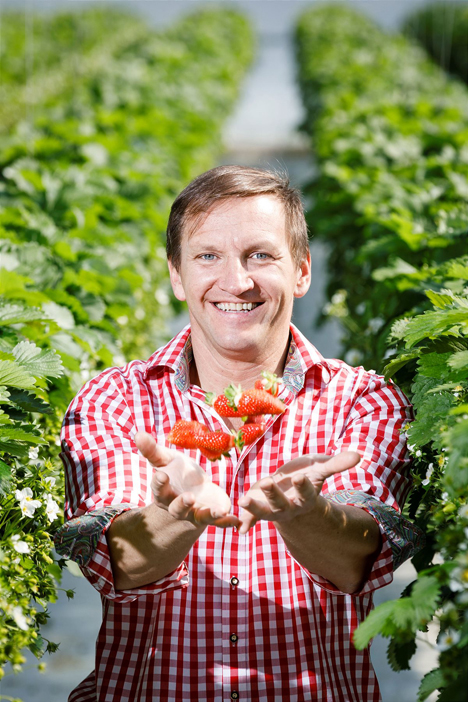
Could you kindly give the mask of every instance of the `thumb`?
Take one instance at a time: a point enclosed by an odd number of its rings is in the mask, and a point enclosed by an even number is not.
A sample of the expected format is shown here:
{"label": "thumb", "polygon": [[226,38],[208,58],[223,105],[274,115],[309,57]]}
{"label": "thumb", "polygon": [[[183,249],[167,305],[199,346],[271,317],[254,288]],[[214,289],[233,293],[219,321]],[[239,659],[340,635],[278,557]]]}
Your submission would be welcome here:
{"label": "thumb", "polygon": [[344,451],[332,456],[322,457],[317,456],[316,458],[317,462],[315,464],[319,470],[321,476],[325,479],[335,474],[349,469],[355,466],[360,462],[361,458],[360,454],[354,451]]}
{"label": "thumb", "polygon": [[144,431],[140,431],[135,434],[134,440],[137,447],[141,454],[156,467],[162,467],[167,465],[170,461],[174,459],[174,451],[163,446],[158,445],[152,435]]}

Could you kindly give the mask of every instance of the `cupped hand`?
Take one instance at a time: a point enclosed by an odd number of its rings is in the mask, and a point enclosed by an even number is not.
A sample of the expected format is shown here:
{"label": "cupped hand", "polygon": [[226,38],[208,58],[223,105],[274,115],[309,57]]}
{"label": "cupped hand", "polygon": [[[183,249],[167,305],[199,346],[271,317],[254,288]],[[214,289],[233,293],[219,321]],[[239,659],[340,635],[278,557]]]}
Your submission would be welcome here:
{"label": "cupped hand", "polygon": [[240,519],[230,514],[231,502],[225,491],[211,481],[203,469],[192,459],[181,452],[158,445],[153,437],[148,432],[137,432],[134,440],[141,454],[152,463],[155,469],[151,484],[155,504],[166,510],[176,519],[189,521],[198,526],[205,526],[211,524],[224,528],[240,526]]}
{"label": "cupped hand", "polygon": [[241,525],[238,531],[242,534],[247,533],[259,520],[278,521],[287,521],[312,511],[319,495],[324,481],[333,474],[347,470],[357,464],[361,458],[359,453],[348,451],[331,456],[321,455],[305,455],[286,463],[275,473],[256,482],[244,496],[239,499],[239,506],[243,508],[240,515]]}

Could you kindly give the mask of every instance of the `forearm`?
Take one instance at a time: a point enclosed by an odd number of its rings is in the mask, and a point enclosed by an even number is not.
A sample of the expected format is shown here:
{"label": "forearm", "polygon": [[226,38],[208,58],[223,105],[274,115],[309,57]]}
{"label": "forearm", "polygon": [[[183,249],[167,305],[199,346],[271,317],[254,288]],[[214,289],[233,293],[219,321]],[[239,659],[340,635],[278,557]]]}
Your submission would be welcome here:
{"label": "forearm", "polygon": [[371,569],[374,561],[381,548],[380,530],[374,519],[362,509],[345,505],[336,505],[319,496],[314,510],[289,521],[276,522],[276,526],[293,557],[308,570],[327,579],[343,592],[352,593],[360,589]]}
{"label": "forearm", "polygon": [[143,508],[126,511],[114,519],[106,534],[109,548],[116,590],[125,590],[144,586],[162,578],[179,566],[203,531],[205,527],[197,527],[186,520],[177,520],[166,511],[154,504]]}

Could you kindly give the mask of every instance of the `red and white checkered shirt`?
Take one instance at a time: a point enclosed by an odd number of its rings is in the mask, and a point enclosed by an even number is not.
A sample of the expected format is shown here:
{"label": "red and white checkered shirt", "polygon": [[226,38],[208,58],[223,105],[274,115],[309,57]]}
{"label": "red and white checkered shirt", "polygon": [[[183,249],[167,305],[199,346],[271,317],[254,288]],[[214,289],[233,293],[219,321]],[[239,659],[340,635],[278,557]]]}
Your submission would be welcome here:
{"label": "red and white checkered shirt", "polygon": [[336,360],[325,360],[294,326],[280,396],[288,408],[284,415],[270,418],[264,435],[239,455],[233,447],[228,458],[210,464],[198,451],[187,451],[229,495],[235,515],[239,513],[238,500],[255,482],[277,470],[285,462],[305,454],[332,454],[344,450],[356,450],[364,457],[357,467],[328,479],[321,494],[338,502],[360,506],[374,516],[381,529],[383,546],[367,582],[358,594],[346,595],[318,574],[310,573],[291,556],[273,522],[261,521],[246,535],[240,536],[236,530],[207,527],[178,569],[151,585],[127,591],[115,591],[105,532],[115,515],[125,510],[150,504],[153,467],[138,453],[132,437],[141,429],[153,434],[162,446],[176,419],[197,420],[216,430],[227,430],[221,418],[204,401],[204,392],[188,380],[191,351],[189,327],[145,361],[134,361],[122,368],[111,368],[86,384],[71,404],[63,423],[62,456],[66,471],[68,523],[57,537],[57,550],[80,563],[87,578],[103,596],[103,622],[97,641],[95,671],[70,694],[70,702],[139,702],[199,700],[221,702],[232,699],[277,702],[323,701],[332,702],[377,702],[381,698],[368,650],[357,651],[352,644],[352,633],[372,608],[372,591],[391,582],[395,557],[412,555],[416,547],[411,525],[398,515],[409,485],[405,443],[401,430],[412,414],[405,397],[392,383],[386,384],[382,377]]}

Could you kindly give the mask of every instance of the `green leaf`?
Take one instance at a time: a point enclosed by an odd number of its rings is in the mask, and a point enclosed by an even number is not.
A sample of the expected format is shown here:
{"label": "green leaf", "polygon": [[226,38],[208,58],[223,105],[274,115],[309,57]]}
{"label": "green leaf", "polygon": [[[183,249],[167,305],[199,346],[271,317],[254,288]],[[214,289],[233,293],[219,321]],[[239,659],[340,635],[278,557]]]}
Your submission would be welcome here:
{"label": "green leaf", "polygon": [[380,633],[383,636],[391,636],[395,630],[393,623],[393,617],[395,601],[389,601],[383,603],[375,608],[354,632],[353,640],[355,647],[359,650],[366,648],[371,640]]}
{"label": "green leaf", "polygon": [[438,580],[432,576],[420,576],[414,585],[411,594],[411,599],[414,605],[416,618],[421,626],[430,621],[438,606],[441,590],[441,586]]}
{"label": "green leaf", "polygon": [[31,412],[35,412],[45,414],[51,414],[53,410],[45,401],[31,393],[24,390],[12,390],[10,393],[10,399],[12,403],[26,411]]}
{"label": "green leaf", "polygon": [[409,670],[410,668],[409,662],[416,651],[417,647],[415,639],[407,642],[401,642],[395,638],[392,638],[387,649],[387,659],[390,666],[394,671]]}
{"label": "green leaf", "polygon": [[35,385],[36,381],[23,367],[14,362],[8,361],[0,361],[0,385],[11,386],[24,389],[29,388]]}
{"label": "green leaf", "polygon": [[437,702],[466,702],[467,698],[468,680],[468,672],[465,665],[465,669],[458,670],[457,679],[445,687],[438,698]]}
{"label": "green leaf", "polygon": [[9,492],[12,478],[12,470],[10,466],[0,459],[0,495],[3,496]]}
{"label": "green leaf", "polygon": [[432,670],[423,677],[418,692],[418,697],[417,702],[423,702],[435,691],[440,689],[445,683],[445,679],[442,671],[439,667]]}
{"label": "green leaf", "polygon": [[12,352],[15,357],[17,362],[27,369],[33,376],[40,378],[51,377],[58,378],[63,372],[63,367],[60,357],[52,350],[44,350],[38,347],[34,343],[27,341],[22,341],[13,348]]}
{"label": "green leaf", "polygon": [[46,314],[40,309],[33,307],[28,307],[17,304],[10,304],[0,304],[0,326],[22,323],[24,323],[36,320],[44,320],[48,318]]}
{"label": "green leaf", "polygon": [[15,441],[19,441],[26,442],[37,445],[38,444],[45,444],[47,443],[45,439],[37,435],[19,428],[11,427],[4,427],[0,426],[0,443]]}
{"label": "green leaf", "polygon": [[407,433],[409,442],[420,447],[432,441],[439,434],[438,429],[439,422],[445,421],[454,400],[453,396],[446,393],[441,394],[433,394],[427,395],[421,403],[417,406],[416,419],[410,426]]}
{"label": "green leaf", "polygon": [[468,322],[468,310],[456,310],[429,311],[415,317],[410,320],[404,333],[406,341],[406,348],[410,348],[419,342],[426,338],[433,339],[441,335],[450,333],[459,336],[455,325]]}
{"label": "green leaf", "polygon": [[392,360],[386,365],[384,369],[385,379],[388,381],[394,374],[408,363],[413,360],[420,357],[421,352],[420,348],[413,351],[399,354],[396,358]]}
{"label": "green leaf", "polygon": [[448,365],[455,370],[458,370],[468,368],[468,350],[463,350],[465,351],[460,351],[451,355],[448,359]]}

